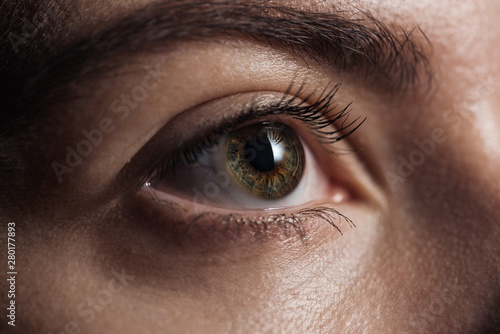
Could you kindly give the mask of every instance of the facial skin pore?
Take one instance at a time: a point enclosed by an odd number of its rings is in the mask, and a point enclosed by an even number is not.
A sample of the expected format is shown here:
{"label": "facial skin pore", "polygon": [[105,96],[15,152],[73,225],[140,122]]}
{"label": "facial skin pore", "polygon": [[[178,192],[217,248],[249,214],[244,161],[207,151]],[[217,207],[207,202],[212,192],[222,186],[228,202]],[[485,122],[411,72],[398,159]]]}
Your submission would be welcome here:
{"label": "facial skin pore", "polygon": [[[18,57],[28,57],[33,65],[67,49],[76,50],[74,67],[54,66],[33,76],[44,80],[54,71],[70,79],[34,98],[30,105],[39,103],[40,114],[30,114],[30,126],[18,131],[27,135],[2,135],[2,147],[18,147],[14,154],[22,167],[5,170],[1,190],[0,221],[17,223],[17,321],[15,329],[1,321],[0,331],[27,333],[374,333],[485,333],[499,327],[500,287],[500,184],[498,180],[500,118],[500,2],[491,0],[437,1],[281,1],[265,3],[296,11],[337,15],[374,29],[381,21],[398,41],[407,41],[418,57],[402,59],[401,64],[412,63],[419,79],[406,85],[367,66],[356,72],[351,68],[364,57],[357,52],[343,54],[344,66],[299,48],[293,53],[288,44],[230,35],[187,40],[182,33],[166,46],[146,44],[153,39],[153,31],[123,47],[141,50],[106,53],[106,66],[99,67],[98,51],[74,48],[77,41],[96,41],[107,28],[154,7],[149,0],[77,1],[58,4],[36,36],[26,42],[41,55],[30,58],[24,44]],[[122,190],[144,168],[150,168],[148,157],[175,149],[252,101],[246,94],[268,97],[287,93],[312,102],[326,88],[342,82],[334,100],[339,107],[350,105],[351,118],[367,119],[354,134],[336,145],[354,153],[332,158],[312,144],[310,151],[317,156],[310,168],[319,176],[342,175],[342,200],[335,204],[331,196],[324,199],[354,222],[355,229],[338,217],[341,233],[316,217],[304,222],[305,238],[273,231],[263,240],[178,234],[169,226],[184,213],[200,209],[191,202],[184,211],[171,207],[154,207],[142,197]],[[92,144],[88,156],[68,158],[68,152],[83,149],[83,140]],[[85,50],[93,59],[78,59]],[[0,285],[1,291],[9,291],[5,279]],[[9,15],[18,16],[12,7],[5,7]],[[258,14],[258,5],[244,13]],[[253,3],[246,1],[233,2],[235,6]],[[234,16],[235,27],[244,18]],[[410,50],[398,44],[393,50]],[[201,9],[192,1],[193,13]]]}

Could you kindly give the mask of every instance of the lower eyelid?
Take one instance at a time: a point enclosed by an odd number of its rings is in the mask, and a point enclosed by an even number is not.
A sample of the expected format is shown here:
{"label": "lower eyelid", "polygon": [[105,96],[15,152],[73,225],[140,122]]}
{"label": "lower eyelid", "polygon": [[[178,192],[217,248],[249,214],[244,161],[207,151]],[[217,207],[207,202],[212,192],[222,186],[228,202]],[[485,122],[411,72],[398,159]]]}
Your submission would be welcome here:
{"label": "lower eyelid", "polygon": [[146,224],[154,224],[153,230],[164,240],[177,247],[185,247],[193,251],[208,251],[222,248],[230,244],[240,244],[260,242],[279,241],[294,239],[304,244],[308,242],[309,235],[317,233],[323,235],[325,230],[340,236],[349,228],[355,227],[353,222],[330,204],[321,204],[285,212],[280,209],[239,213],[226,211],[216,212],[205,206],[193,203],[180,203],[167,200],[159,197],[155,190],[145,188],[129,198],[127,207],[131,209],[138,218]]}

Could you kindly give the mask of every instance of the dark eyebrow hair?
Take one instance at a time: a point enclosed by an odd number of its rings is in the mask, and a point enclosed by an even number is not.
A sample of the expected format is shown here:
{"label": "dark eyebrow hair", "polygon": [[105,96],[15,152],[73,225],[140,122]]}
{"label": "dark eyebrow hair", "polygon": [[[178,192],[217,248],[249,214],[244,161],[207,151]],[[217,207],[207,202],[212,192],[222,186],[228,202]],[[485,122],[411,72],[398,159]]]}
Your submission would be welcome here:
{"label": "dark eyebrow hair", "polygon": [[333,11],[329,13],[312,12],[262,1],[258,2],[181,0],[154,2],[121,19],[95,34],[74,43],[60,52],[51,56],[48,61],[40,65],[39,71],[26,82],[18,99],[18,104],[29,106],[30,101],[38,101],[46,97],[49,92],[74,78],[79,78],[102,72],[103,66],[120,56],[133,53],[156,52],[167,49],[177,41],[208,41],[226,37],[244,39],[267,43],[273,47],[283,49],[294,55],[328,65],[340,71],[361,73],[378,81],[383,80],[394,87],[403,90],[416,85],[431,85],[432,71],[425,47],[414,38],[414,30],[420,31],[424,38],[419,40],[429,43],[419,28],[408,32],[402,29],[389,27],[366,12]]}

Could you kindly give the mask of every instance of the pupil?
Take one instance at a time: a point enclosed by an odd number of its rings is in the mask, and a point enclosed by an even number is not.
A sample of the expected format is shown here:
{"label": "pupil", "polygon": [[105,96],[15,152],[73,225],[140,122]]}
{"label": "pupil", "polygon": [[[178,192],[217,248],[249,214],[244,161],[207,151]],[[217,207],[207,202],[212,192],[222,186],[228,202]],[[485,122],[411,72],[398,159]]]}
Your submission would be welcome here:
{"label": "pupil", "polygon": [[266,136],[258,136],[261,138],[253,137],[245,146],[245,157],[248,161],[251,166],[257,170],[263,172],[271,171],[279,161],[275,156],[273,144]]}

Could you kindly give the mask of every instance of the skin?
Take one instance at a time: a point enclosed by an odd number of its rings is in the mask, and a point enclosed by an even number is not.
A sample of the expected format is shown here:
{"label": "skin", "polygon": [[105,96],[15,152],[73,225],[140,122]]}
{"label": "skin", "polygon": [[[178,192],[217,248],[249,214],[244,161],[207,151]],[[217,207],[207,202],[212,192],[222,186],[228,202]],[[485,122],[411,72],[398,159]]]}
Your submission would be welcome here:
{"label": "skin", "polygon": [[[355,5],[396,26],[420,27],[432,44],[432,64],[438,75],[432,95],[420,93],[400,99],[391,91],[377,91],[359,78],[326,71],[319,64],[308,68],[303,61],[255,43],[233,40],[222,43],[182,42],[171,53],[124,57],[137,62],[123,67],[121,76],[77,80],[73,89],[91,94],[52,106],[50,113],[36,120],[39,131],[49,130],[25,151],[38,175],[26,174],[23,184],[39,184],[39,197],[27,191],[17,196],[22,200],[5,204],[0,220],[17,222],[17,328],[2,323],[0,329],[22,333],[301,333],[482,333],[494,327],[500,301],[500,207],[500,185],[498,181],[500,117],[500,30],[498,1],[364,1]],[[105,192],[119,172],[163,126],[176,138],[191,133],[194,126],[203,127],[202,120],[220,116],[222,108],[199,109],[203,103],[214,100],[231,111],[235,103],[226,97],[246,92],[285,92],[291,81],[307,78],[311,88],[344,81],[335,101],[342,106],[354,101],[351,117],[367,117],[366,121],[344,147],[363,148],[362,152],[328,160],[320,149],[312,170],[320,176],[343,175],[346,185],[339,184],[318,194],[319,201],[332,203],[335,193],[345,198],[336,207],[357,225],[351,229],[345,221],[340,223],[343,236],[326,223],[312,219],[305,224],[305,241],[296,235],[284,236],[274,230],[265,240],[216,238],[194,235],[184,243],[176,243],[167,226],[175,213],[149,208],[140,197],[126,198]],[[50,163],[65,160],[65,146],[76,147],[82,139],[82,130],[97,129],[105,118],[117,119],[109,108],[115,98],[143,84],[149,69],[162,69],[157,84],[126,118],[120,120],[94,151],[59,184]],[[66,20],[56,20],[54,39],[56,46],[70,36],[84,35],[101,27],[106,17],[112,20],[146,4],[150,1],[78,1],[65,9]],[[328,11],[333,0],[317,3],[304,0],[293,5],[312,11]],[[409,161],[423,157],[423,162],[413,163],[405,173],[398,172],[402,160]],[[336,8],[352,8],[352,1],[335,2]],[[433,148],[426,152],[416,144],[416,140]],[[308,203],[309,197],[304,195],[297,206]],[[202,210],[189,202],[187,210]],[[9,290],[4,279],[0,291]]]}

